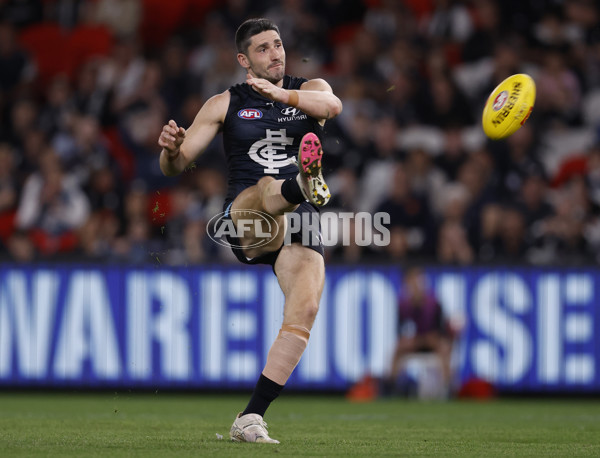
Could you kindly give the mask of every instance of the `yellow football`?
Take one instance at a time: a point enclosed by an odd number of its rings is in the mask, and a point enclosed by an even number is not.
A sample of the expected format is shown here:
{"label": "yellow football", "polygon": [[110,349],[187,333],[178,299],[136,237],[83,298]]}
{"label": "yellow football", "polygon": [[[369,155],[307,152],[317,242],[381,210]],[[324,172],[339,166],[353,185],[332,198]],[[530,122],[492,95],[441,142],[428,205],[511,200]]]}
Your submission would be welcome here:
{"label": "yellow football", "polygon": [[506,138],[518,130],[526,121],[529,117],[534,105],[536,94],[536,88],[534,80],[528,74],[516,74],[507,78],[503,81],[492,91],[485,104],[482,116],[482,126],[485,134],[492,140],[498,140]]}

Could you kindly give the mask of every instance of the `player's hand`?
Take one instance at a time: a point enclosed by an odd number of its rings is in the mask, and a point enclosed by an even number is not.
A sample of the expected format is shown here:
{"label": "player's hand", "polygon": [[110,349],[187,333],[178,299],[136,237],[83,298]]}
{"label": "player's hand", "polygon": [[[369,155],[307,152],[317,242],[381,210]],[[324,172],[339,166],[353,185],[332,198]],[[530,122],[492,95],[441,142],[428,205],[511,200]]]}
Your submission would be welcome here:
{"label": "player's hand", "polygon": [[186,132],[184,128],[177,126],[174,120],[170,120],[168,124],[164,125],[158,140],[158,145],[162,147],[168,154],[169,159],[175,159],[179,154],[179,149],[184,140]]}
{"label": "player's hand", "polygon": [[257,90],[263,96],[277,102],[281,102],[286,103],[289,97],[286,90],[277,86],[266,80],[261,78],[256,78],[249,74],[247,75],[246,83]]}

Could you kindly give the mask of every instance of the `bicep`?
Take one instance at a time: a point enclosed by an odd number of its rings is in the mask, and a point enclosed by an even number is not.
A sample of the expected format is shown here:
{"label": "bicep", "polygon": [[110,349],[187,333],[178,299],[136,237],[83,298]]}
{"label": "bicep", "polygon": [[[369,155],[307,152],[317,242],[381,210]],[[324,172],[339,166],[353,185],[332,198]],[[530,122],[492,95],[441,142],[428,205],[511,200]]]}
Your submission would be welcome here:
{"label": "bicep", "polygon": [[324,80],[320,78],[316,78],[303,83],[300,88],[301,90],[318,91],[333,93],[331,86]]}
{"label": "bicep", "polygon": [[196,116],[192,124],[186,131],[185,139],[181,146],[181,151],[189,164],[192,161],[207,148],[219,131],[223,123],[226,114],[229,101],[229,94],[223,93],[208,100],[200,110]]}

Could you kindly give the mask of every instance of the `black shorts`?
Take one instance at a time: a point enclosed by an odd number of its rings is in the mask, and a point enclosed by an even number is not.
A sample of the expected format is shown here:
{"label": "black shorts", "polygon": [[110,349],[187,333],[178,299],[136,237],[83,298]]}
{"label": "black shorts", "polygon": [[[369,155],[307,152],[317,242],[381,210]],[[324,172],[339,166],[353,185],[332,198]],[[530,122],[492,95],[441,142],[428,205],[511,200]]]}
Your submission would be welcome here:
{"label": "black shorts", "polygon": [[[238,237],[227,235],[226,238],[234,254],[239,261],[245,264],[267,264],[273,267],[281,250],[287,241],[294,243],[299,243],[311,249],[324,256],[324,251],[321,233],[321,227],[319,217],[320,213],[318,208],[304,200],[293,213],[299,214],[301,226],[287,237],[281,247],[276,250],[254,258],[248,258],[240,247],[240,241]],[[223,218],[230,218],[229,211],[233,202],[230,200],[225,202],[224,209],[225,214]],[[316,221],[316,224],[310,224],[309,221]],[[288,233],[290,230],[290,224],[288,224]]]}

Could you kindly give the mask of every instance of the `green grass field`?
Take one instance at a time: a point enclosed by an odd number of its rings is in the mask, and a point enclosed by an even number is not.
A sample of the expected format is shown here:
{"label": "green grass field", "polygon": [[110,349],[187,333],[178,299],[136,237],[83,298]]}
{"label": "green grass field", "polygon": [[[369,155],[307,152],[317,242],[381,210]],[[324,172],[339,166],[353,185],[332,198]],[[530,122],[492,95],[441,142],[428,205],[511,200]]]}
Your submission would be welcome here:
{"label": "green grass field", "polygon": [[369,457],[398,455],[409,456],[600,456],[600,402],[596,400],[499,400],[488,402],[429,402],[386,400],[359,404],[347,402],[342,396],[303,396],[284,393],[272,406],[266,416],[271,436],[282,441],[281,445],[232,443],[228,439],[228,430],[235,414],[245,406],[247,395],[141,394],[125,392],[91,394],[47,393],[43,394],[0,392],[0,456],[128,456],[160,457],[177,456],[362,456]]}

